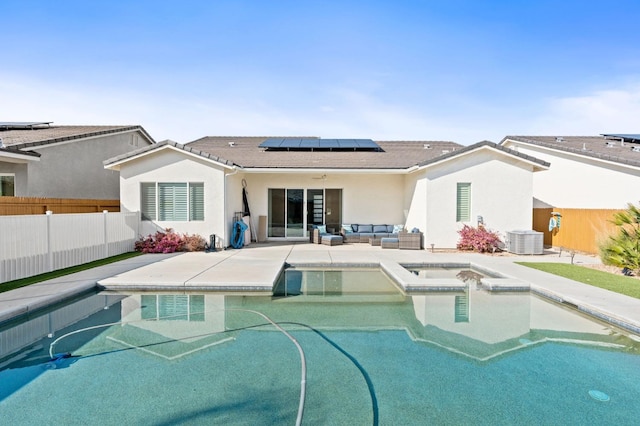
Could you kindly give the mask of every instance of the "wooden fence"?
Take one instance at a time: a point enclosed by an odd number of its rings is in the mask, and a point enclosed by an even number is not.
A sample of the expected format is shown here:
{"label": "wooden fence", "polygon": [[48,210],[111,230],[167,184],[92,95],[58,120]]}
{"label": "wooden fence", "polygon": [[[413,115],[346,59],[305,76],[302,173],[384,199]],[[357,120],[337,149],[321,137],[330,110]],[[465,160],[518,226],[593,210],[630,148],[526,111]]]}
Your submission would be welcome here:
{"label": "wooden fence", "polygon": [[[533,229],[539,232],[544,232],[544,245],[593,254],[598,254],[598,245],[616,232],[616,226],[611,223],[614,214],[623,210],[605,209],[534,208],[533,213]],[[551,212],[561,213],[560,228],[549,232],[549,223],[551,216]]]}
{"label": "wooden fence", "polygon": [[110,212],[120,212],[120,200],[82,199],[37,198],[32,197],[0,197],[0,216],[5,215],[34,215],[45,214],[47,210],[57,214],[80,213],[91,213],[102,212],[106,210]]}

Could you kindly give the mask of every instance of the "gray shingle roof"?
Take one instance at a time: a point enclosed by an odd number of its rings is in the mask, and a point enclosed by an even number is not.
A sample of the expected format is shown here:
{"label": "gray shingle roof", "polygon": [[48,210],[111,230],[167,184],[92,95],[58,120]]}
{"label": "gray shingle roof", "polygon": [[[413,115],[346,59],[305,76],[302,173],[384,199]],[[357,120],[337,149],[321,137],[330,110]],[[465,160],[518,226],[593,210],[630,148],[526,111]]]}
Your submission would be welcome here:
{"label": "gray shingle roof", "polygon": [[90,137],[135,130],[141,131],[150,142],[155,142],[147,132],[140,126],[53,126],[49,127],[37,127],[33,129],[26,129],[0,130],[0,137],[6,147],[14,149],[23,149],[38,146],[68,141]]}
{"label": "gray shingle roof", "polygon": [[444,151],[450,152],[461,149],[462,145],[453,142],[443,141],[376,141],[381,148],[383,152],[367,151],[268,151],[258,147],[268,137],[221,137],[205,137],[189,143],[185,147],[222,158],[233,164],[246,168],[301,168],[344,169],[406,169],[442,155]]}
{"label": "gray shingle roof", "polygon": [[640,167],[640,152],[633,151],[633,147],[640,147],[640,144],[625,142],[621,144],[620,140],[609,140],[601,136],[506,136],[501,142],[502,145],[508,140],[516,141],[579,155],[622,164]]}

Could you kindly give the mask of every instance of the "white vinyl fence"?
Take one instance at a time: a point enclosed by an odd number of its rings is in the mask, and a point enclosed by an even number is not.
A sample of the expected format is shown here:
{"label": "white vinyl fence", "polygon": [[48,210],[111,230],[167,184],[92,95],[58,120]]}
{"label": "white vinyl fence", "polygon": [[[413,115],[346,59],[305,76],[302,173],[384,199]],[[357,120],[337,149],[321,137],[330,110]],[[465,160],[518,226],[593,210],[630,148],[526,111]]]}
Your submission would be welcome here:
{"label": "white vinyl fence", "polygon": [[0,283],[77,265],[132,251],[139,234],[139,216],[138,212],[128,213],[104,213],[27,215],[21,216],[0,216]]}

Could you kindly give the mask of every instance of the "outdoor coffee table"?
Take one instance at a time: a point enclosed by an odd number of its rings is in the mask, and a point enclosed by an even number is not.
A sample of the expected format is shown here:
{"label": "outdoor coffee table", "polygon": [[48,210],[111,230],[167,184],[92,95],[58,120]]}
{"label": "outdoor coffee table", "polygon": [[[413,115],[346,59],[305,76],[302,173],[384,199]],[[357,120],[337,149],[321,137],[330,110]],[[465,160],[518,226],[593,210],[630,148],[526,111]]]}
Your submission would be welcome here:
{"label": "outdoor coffee table", "polygon": [[372,237],[374,238],[369,238],[369,242],[371,246],[380,246],[381,244],[381,237]]}

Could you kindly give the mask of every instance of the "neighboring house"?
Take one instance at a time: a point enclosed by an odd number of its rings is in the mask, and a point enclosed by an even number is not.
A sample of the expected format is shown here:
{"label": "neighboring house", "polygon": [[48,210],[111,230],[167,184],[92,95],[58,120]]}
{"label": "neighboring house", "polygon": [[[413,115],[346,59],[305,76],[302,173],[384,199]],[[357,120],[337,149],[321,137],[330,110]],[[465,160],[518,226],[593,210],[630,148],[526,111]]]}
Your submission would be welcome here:
{"label": "neighboring house", "polygon": [[104,169],[103,164],[104,160],[140,147],[151,145],[155,142],[141,126],[55,126],[48,122],[14,123],[0,122],[0,196],[63,198],[119,199],[119,181],[118,174]]}
{"label": "neighboring house", "polygon": [[595,209],[624,209],[629,202],[638,203],[639,197],[637,188],[640,188],[640,135],[607,135],[597,136],[506,136],[501,142],[502,146],[527,154],[551,163],[548,173],[542,173],[534,175],[534,207],[553,207]]}
{"label": "neighboring house", "polygon": [[548,169],[548,163],[490,142],[482,142],[467,147],[451,142],[385,141],[306,138],[228,137],[206,137],[184,145],[167,141],[107,160],[104,167],[120,172],[122,211],[142,211],[143,233],[150,233],[159,227],[206,236],[215,233],[225,247],[229,244],[233,223],[244,212],[242,192],[245,185],[254,228],[262,215],[268,240],[306,240],[311,225],[324,223],[335,229],[346,223],[403,224],[409,231],[416,227],[425,234],[424,243],[426,247],[454,248],[459,238],[457,231],[465,224],[476,226],[480,215],[487,227],[502,233],[517,229],[531,229],[533,172]]}
{"label": "neighboring house", "polygon": [[[545,232],[545,244],[597,254],[599,244],[610,235],[614,228],[611,224],[613,212],[626,208],[628,203],[637,204],[640,199],[638,192],[640,185],[640,135],[618,134],[604,134],[599,136],[507,136],[501,141],[501,145],[527,155],[534,156],[552,164],[548,172],[535,174],[533,182],[534,210],[534,229]],[[561,213],[561,227],[550,229],[551,214]]]}

